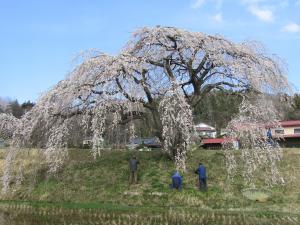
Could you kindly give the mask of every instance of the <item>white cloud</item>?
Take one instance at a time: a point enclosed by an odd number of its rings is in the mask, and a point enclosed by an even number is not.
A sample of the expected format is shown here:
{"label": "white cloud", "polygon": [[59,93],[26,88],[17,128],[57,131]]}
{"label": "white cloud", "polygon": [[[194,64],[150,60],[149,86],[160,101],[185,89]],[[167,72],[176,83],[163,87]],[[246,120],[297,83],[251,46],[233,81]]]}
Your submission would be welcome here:
{"label": "white cloud", "polygon": [[292,22],[284,26],[284,27],[280,30],[284,32],[295,33],[300,32],[300,26],[296,23]]}
{"label": "white cloud", "polygon": [[[255,16],[262,21],[267,22],[273,22],[275,19],[274,13],[280,11],[284,10],[288,7],[290,6],[290,0],[239,0],[241,4],[247,7],[248,11],[249,11]],[[300,4],[300,0],[296,0],[299,1]]]}
{"label": "white cloud", "polygon": [[205,2],[205,0],[196,0],[192,3],[191,7],[195,9],[197,9],[201,7]]}
{"label": "white cloud", "polygon": [[260,20],[264,22],[273,22],[274,20],[274,16],[272,11],[267,9],[263,9],[256,6],[251,6],[247,8],[249,9],[248,10],[255,16]]}
{"label": "white cloud", "polygon": [[215,15],[211,18],[216,22],[219,23],[223,22],[223,18],[221,13],[219,13]]}

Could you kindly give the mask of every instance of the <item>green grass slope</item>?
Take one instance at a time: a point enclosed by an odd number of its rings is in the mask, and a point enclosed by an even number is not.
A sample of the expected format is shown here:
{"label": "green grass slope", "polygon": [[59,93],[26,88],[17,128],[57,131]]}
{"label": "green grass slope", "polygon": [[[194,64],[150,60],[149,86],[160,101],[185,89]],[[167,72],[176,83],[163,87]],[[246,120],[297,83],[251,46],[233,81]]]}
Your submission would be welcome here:
{"label": "green grass slope", "polygon": [[[157,150],[150,152],[135,152],[140,162],[138,173],[139,184],[130,186],[128,183],[129,175],[128,160],[133,153],[131,151],[119,150],[108,152],[103,152],[102,156],[94,160],[88,150],[82,149],[69,149],[70,156],[63,169],[55,176],[47,174],[47,170],[42,156],[35,150],[25,150],[14,164],[23,164],[23,173],[25,178],[18,187],[13,180],[11,193],[1,196],[2,202],[7,200],[51,203],[50,202],[96,207],[104,204],[124,206],[163,207],[192,207],[206,209],[246,210],[253,211],[276,211],[294,213],[300,213],[300,149],[285,149],[283,160],[280,165],[281,170],[286,179],[286,185],[282,187],[274,187],[269,189],[272,193],[272,198],[266,202],[260,203],[245,199],[240,191],[244,188],[241,173],[230,184],[226,178],[225,161],[222,151],[197,149],[189,154],[187,172],[183,174],[184,186],[182,192],[169,190],[170,178],[175,168],[173,162],[163,153]],[[197,191],[197,176],[194,171],[200,161],[207,166],[208,184],[208,192],[204,193]],[[3,168],[4,150],[2,150],[0,158],[0,167]]]}

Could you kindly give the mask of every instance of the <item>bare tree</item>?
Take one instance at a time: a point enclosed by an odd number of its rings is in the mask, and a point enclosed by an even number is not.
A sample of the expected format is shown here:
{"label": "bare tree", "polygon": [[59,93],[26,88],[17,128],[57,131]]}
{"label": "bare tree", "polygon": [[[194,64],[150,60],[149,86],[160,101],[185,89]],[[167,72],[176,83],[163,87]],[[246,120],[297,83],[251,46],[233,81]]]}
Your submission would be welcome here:
{"label": "bare tree", "polygon": [[0,97],[0,113],[1,113],[5,112],[8,104],[8,101]]}

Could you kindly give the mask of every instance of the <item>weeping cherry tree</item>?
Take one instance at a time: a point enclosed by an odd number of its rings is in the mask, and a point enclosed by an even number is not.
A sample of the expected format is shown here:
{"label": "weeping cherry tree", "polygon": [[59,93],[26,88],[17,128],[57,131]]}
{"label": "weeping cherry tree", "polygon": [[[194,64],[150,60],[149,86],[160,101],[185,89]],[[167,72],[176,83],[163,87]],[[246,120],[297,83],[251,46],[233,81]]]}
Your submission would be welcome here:
{"label": "weeping cherry tree", "polygon": [[[185,162],[191,134],[193,130],[193,110],[208,93],[214,90],[226,90],[230,89],[244,96],[251,92],[264,93],[272,93],[285,92],[289,85],[280,61],[276,57],[267,54],[259,44],[255,42],[234,43],[220,36],[188,31],[179,28],[158,26],[153,28],[145,27],[137,30],[118,55],[113,56],[94,50],[88,51],[78,57],[78,64],[67,77],[41,96],[34,108],[18,120],[8,115],[0,115],[1,132],[13,138],[13,144],[19,148],[11,148],[12,152],[22,147],[36,145],[36,137],[43,149],[50,167],[50,171],[55,172],[60,168],[64,160],[68,155],[66,148],[68,137],[74,118],[81,123],[83,129],[91,129],[93,134],[93,145],[92,152],[94,156],[100,155],[106,130],[123,124],[129,124],[131,137],[135,135],[134,120],[151,120],[154,134],[162,141],[164,149],[174,161],[178,168],[185,169]],[[4,183],[9,180],[9,169],[6,169]],[[8,152],[7,164],[14,154]]]}

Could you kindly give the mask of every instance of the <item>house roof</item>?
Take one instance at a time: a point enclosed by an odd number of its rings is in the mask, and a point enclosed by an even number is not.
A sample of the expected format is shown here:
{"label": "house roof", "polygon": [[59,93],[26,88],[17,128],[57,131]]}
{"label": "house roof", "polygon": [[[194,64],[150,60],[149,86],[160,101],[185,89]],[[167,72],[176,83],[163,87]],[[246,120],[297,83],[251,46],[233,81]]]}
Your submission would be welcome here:
{"label": "house roof", "polygon": [[286,134],[282,136],[284,137],[282,138],[299,138],[300,136],[300,134]]}
{"label": "house roof", "polygon": [[[202,143],[203,145],[208,144],[222,144],[226,141],[231,139],[228,138],[206,138],[202,140]],[[286,138],[284,139],[289,138],[287,139],[292,138],[300,138],[300,134],[293,134],[289,135],[283,135],[283,138]]]}
{"label": "house roof", "polygon": [[217,131],[213,128],[206,128],[196,127],[195,129],[198,131],[213,131],[211,132]]}
{"label": "house roof", "polygon": [[289,121],[280,121],[281,126],[283,127],[287,127],[300,126],[300,120],[291,120]]}
{"label": "house roof", "polygon": [[[276,126],[279,125],[279,124],[273,123],[257,123],[243,122],[245,123],[238,124],[234,127],[233,128],[237,130],[239,130],[248,129],[249,127],[256,128],[280,128]],[[289,121],[279,121],[280,124],[282,128],[287,127],[300,127],[300,120],[291,120]]]}
{"label": "house roof", "polygon": [[202,144],[224,144],[222,143],[226,140],[223,138],[206,138],[202,140]]}
{"label": "house roof", "polygon": [[198,131],[215,131],[215,128],[204,123],[200,123],[196,125],[195,124],[195,129]]}

